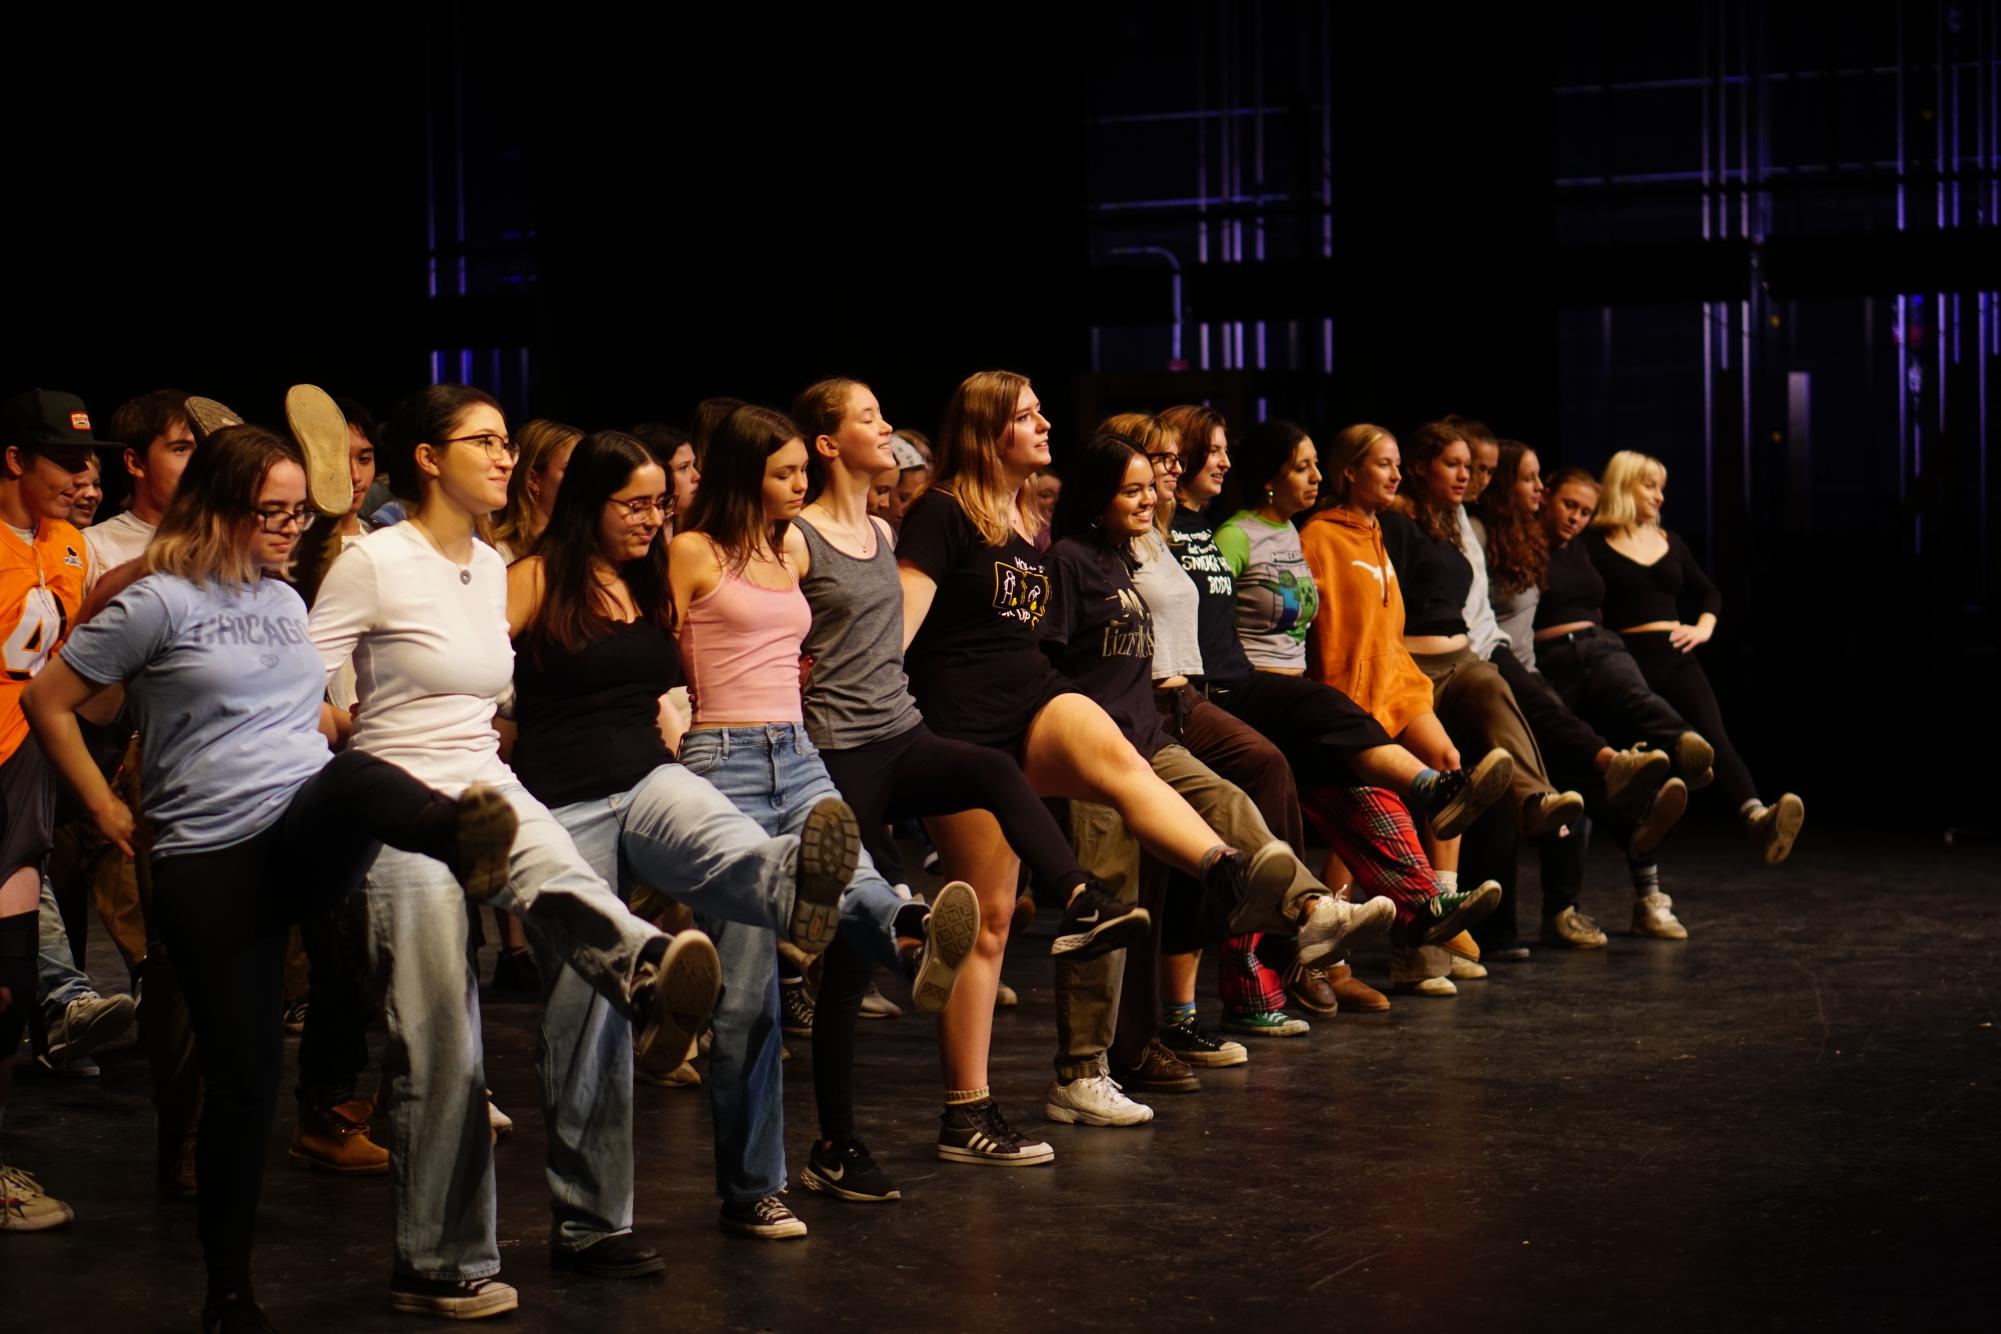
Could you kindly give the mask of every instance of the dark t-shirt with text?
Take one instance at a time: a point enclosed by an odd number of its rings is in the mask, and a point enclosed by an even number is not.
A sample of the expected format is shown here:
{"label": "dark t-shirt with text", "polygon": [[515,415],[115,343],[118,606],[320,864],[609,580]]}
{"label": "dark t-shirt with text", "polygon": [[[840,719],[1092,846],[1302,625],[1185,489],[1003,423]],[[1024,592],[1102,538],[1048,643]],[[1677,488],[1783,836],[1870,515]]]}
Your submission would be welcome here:
{"label": "dark t-shirt with text", "polygon": [[1050,551],[1051,609],[1038,626],[1044,652],[1064,677],[1101,705],[1143,756],[1150,757],[1169,741],[1154,704],[1151,673],[1155,645],[1152,617],[1124,562],[1115,554],[1074,537],[1058,541]]}

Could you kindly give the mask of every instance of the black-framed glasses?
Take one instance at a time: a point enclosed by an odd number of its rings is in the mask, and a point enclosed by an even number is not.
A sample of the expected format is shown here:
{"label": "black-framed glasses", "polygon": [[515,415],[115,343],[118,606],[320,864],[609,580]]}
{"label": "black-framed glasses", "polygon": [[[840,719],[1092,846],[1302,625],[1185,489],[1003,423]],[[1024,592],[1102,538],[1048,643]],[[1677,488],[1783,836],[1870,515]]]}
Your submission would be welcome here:
{"label": "black-framed glasses", "polygon": [[518,446],[509,437],[492,433],[481,433],[474,435],[448,438],[440,443],[448,445],[452,443],[471,443],[480,446],[492,462],[514,461],[518,455]]}
{"label": "black-framed glasses", "polygon": [[296,509],[257,509],[252,512],[263,533],[281,536],[289,525],[296,525],[297,531],[302,533],[311,527],[318,516],[309,506]]}
{"label": "black-framed glasses", "polygon": [[610,498],[606,503],[620,512],[627,521],[634,524],[643,523],[650,514],[657,513],[664,519],[671,513],[670,503],[666,495],[652,497],[643,497],[630,499]]}
{"label": "black-framed glasses", "polygon": [[1183,465],[1179,454],[1174,452],[1147,453],[1147,458],[1154,468],[1161,471],[1171,473],[1178,473],[1183,471]]}

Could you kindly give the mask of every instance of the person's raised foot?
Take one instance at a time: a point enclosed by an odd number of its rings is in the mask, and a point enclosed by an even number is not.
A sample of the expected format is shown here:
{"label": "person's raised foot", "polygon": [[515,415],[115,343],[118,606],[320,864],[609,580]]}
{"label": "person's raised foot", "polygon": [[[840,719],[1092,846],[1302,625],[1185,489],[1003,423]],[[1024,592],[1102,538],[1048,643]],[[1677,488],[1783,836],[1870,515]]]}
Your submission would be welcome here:
{"label": "person's raised foot", "polygon": [[786,932],[792,943],[807,954],[821,954],[832,944],[838,926],[840,900],[858,865],[861,845],[859,827],[852,809],[838,797],[827,797],[816,803],[807,815],[800,832],[794,904]]}
{"label": "person's raised foot", "polygon": [[130,995],[102,996],[93,994],[72,1000],[64,1009],[62,1016],[48,1031],[47,1063],[51,1069],[59,1069],[72,1062],[80,1062],[92,1052],[100,1050],[127,1030],[136,1018],[136,1001]]}
{"label": "person's raised foot", "polygon": [[1446,953],[1464,961],[1478,963],[1482,957],[1481,947],[1468,931],[1461,931],[1439,943],[1439,948],[1443,949]]}
{"label": "person's raised foot", "polygon": [[720,995],[722,982],[719,956],[712,941],[702,931],[686,929],[665,942],[664,950],[636,970],[633,991],[634,1040],[635,1050],[643,1056],[656,1042],[666,1042],[670,1051],[685,1052],[707,1025]]}
{"label": "person's raised foot", "polygon": [[1610,765],[1603,776],[1608,805],[1617,811],[1635,813],[1643,809],[1670,775],[1671,761],[1665,753],[1641,746],[1614,752]]}
{"label": "person's raised foot", "polygon": [[1573,906],[1569,906],[1542,921],[1541,938],[1546,945],[1575,950],[1604,949],[1609,939],[1592,919]]}
{"label": "person's raised foot", "polygon": [[947,1161],[992,1166],[1015,1167],[1045,1164],[1054,1161],[1054,1149],[1045,1142],[1030,1140],[1011,1128],[994,1099],[987,1097],[975,1102],[947,1106],[941,1115],[941,1126],[937,1149],[938,1158]]}
{"label": "person's raised foot", "polygon": [[550,1251],[551,1270],[573,1272],[591,1277],[618,1279],[640,1278],[663,1273],[668,1266],[659,1251],[640,1242],[633,1234],[626,1232],[604,1237],[588,1246],[580,1248],[555,1247]]}
{"label": "person's raised foot", "polygon": [[1412,919],[1398,924],[1393,933],[1398,944],[1406,946],[1435,945],[1469,929],[1487,916],[1500,903],[1502,891],[1498,881],[1488,880],[1472,890],[1442,890],[1430,899],[1414,906]]}
{"label": "person's raised foot", "polygon": [[508,884],[511,851],[518,827],[518,816],[500,791],[480,783],[468,786],[453,803],[452,852],[447,864],[470,900],[484,904]]}
{"label": "person's raised foot", "polygon": [[345,516],[354,506],[353,485],[350,468],[350,432],[343,412],[331,396],[315,385],[293,385],[287,392],[284,405],[287,423],[305,459],[309,499],[314,509],[330,519]]}
{"label": "person's raised foot", "polygon": [[1553,834],[1568,828],[1584,813],[1585,805],[1582,796],[1574,791],[1535,793],[1524,801],[1521,817],[1521,828],[1524,836],[1532,838]]}
{"label": "person's raised foot", "polygon": [[468,1320],[489,1318],[519,1309],[518,1294],[512,1286],[495,1278],[434,1279],[397,1274],[390,1281],[389,1308],[400,1313],[426,1315],[457,1320]]}
{"label": "person's raised foot", "polygon": [[1804,820],[1804,803],[1796,794],[1786,793],[1769,806],[1763,806],[1752,813],[1747,822],[1750,833],[1759,846],[1765,861],[1769,864],[1780,864],[1789,857]]}
{"label": "person's raised foot", "polygon": [[20,1168],[0,1163],[0,1230],[28,1232],[52,1229],[73,1221],[75,1215],[71,1207],[49,1195],[32,1175]]}
{"label": "person's raised foot", "polygon": [[1667,780],[1657,791],[1636,826],[1628,844],[1628,854],[1633,860],[1648,861],[1676,826],[1686,811],[1689,799],[1689,786],[1679,777]]}
{"label": "person's raised foot", "polygon": [[1684,779],[1691,790],[1699,790],[1710,785],[1714,780],[1714,747],[1704,738],[1693,730],[1679,734],[1674,743],[1676,772]]}
{"label": "person's raised foot", "polygon": [[1094,879],[1079,887],[1065,906],[1050,954],[1080,962],[1140,943],[1145,939],[1151,924],[1151,917],[1147,910],[1117,898],[1105,891]]}
{"label": "person's raised foot", "polygon": [[1296,940],[1297,960],[1300,965],[1311,967],[1326,959],[1343,957],[1349,947],[1370,944],[1391,927],[1396,917],[1396,904],[1386,896],[1378,896],[1356,905],[1339,894],[1327,893],[1311,897],[1300,915]]}
{"label": "person's raised foot", "polygon": [[1672,911],[1672,900],[1668,895],[1655,891],[1635,901],[1631,928],[1636,935],[1669,940],[1685,940],[1688,932]]}
{"label": "person's raised foot", "polygon": [[877,1164],[859,1138],[849,1137],[813,1143],[801,1179],[808,1190],[855,1202],[884,1202],[900,1200],[901,1192]]}
{"label": "person's raised foot", "polygon": [[935,1015],[944,1011],[957,984],[962,966],[976,943],[980,927],[980,910],[976,892],[963,881],[951,881],[940,889],[934,897],[923,924],[924,935],[921,944],[904,955],[914,1005],[920,1013]]}
{"label": "person's raised foot", "polygon": [[1087,1075],[1066,1081],[1054,1080],[1045,1094],[1045,1118],[1056,1123],[1103,1127],[1128,1127],[1150,1122],[1153,1116],[1152,1109],[1127,1097],[1118,1083],[1101,1069]]}
{"label": "person's raised foot", "polygon": [[1427,795],[1424,812],[1437,839],[1457,838],[1507,792],[1512,781],[1514,768],[1512,757],[1502,748],[1493,748],[1471,768],[1442,773]]}

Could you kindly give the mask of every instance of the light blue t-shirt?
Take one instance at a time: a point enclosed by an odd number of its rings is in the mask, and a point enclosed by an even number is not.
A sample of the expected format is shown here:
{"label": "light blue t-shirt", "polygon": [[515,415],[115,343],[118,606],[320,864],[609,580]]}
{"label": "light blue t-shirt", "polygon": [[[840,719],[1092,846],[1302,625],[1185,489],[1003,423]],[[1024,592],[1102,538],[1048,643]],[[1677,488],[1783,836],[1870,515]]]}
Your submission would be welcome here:
{"label": "light blue t-shirt", "polygon": [[330,748],[318,725],[327,674],[310,637],[306,609],[295,589],[268,577],[240,589],[216,582],[203,587],[173,575],[151,574],[133,583],[94,618],[73,630],[60,652],[70,668],[95,683],[123,683],[141,736],[143,812],[155,856],[219,849],[239,843],[263,831],[284,812],[299,788],[329,763]]}

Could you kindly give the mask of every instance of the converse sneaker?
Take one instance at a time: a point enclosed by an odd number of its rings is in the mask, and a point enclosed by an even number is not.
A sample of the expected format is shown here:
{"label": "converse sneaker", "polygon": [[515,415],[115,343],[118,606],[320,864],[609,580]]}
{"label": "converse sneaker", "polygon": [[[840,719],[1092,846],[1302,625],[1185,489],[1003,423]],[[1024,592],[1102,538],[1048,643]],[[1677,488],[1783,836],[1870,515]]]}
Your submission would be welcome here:
{"label": "converse sneaker", "polygon": [[1608,805],[1616,811],[1635,813],[1644,808],[1653,795],[1668,778],[1672,762],[1665,753],[1639,746],[1615,752],[1603,779]]}
{"label": "converse sneaker", "polygon": [[1150,1121],[1153,1116],[1152,1108],[1125,1097],[1120,1085],[1101,1070],[1065,1083],[1059,1079],[1051,1084],[1045,1095],[1045,1118],[1056,1123],[1106,1127],[1139,1125]]}
{"label": "converse sneaker", "polygon": [[659,1251],[640,1242],[630,1231],[606,1236],[584,1248],[551,1247],[550,1258],[552,1270],[573,1272],[592,1277],[619,1279],[639,1278],[665,1272],[666,1261]]}
{"label": "converse sneaker", "polygon": [[1675,740],[1675,768],[1691,790],[1700,790],[1714,782],[1714,750],[1712,745],[1696,732],[1688,731],[1680,734]]}
{"label": "converse sneaker", "polygon": [[1521,830],[1525,837],[1536,838],[1555,833],[1568,828],[1583,814],[1585,804],[1581,795],[1573,791],[1537,793],[1531,796],[1524,803],[1521,815]]}
{"label": "converse sneaker", "polygon": [[1498,904],[1503,894],[1498,881],[1488,880],[1471,891],[1441,891],[1422,904],[1414,906],[1414,920],[1399,924],[1393,933],[1399,945],[1410,947],[1433,945],[1459,934],[1485,918]]}
{"label": "converse sneaker", "polygon": [[32,1175],[15,1167],[0,1162],[0,1230],[37,1231],[61,1226],[73,1221],[74,1213],[70,1206],[48,1195]]}
{"label": "converse sneaker", "polygon": [[508,884],[510,856],[519,823],[515,812],[501,792],[482,784],[474,784],[466,788],[454,804],[452,851],[447,864],[471,900],[484,904]]}
{"label": "converse sneaker", "polygon": [[398,1274],[391,1279],[389,1307],[396,1312],[437,1316],[457,1320],[481,1319],[514,1311],[519,1306],[517,1290],[495,1278],[430,1279]]}
{"label": "converse sneaker", "polygon": [[810,1037],[813,1031],[816,1007],[814,998],[802,976],[780,982],[780,1007],[784,1034],[789,1036]]}
{"label": "converse sneaker", "polygon": [[93,994],[73,1000],[65,1007],[61,1017],[47,1032],[47,1061],[51,1068],[59,1068],[72,1061],[79,1061],[90,1053],[101,1049],[131,1026],[136,1014],[136,1001],[130,995],[102,996]]}
{"label": "converse sneaker", "polygon": [[332,397],[315,385],[293,385],[287,392],[284,405],[288,425],[305,459],[309,500],[316,511],[330,518],[345,516],[354,506],[353,485],[350,470],[350,433],[345,416]]}
{"label": "converse sneaker", "polygon": [[1667,940],[1682,940],[1687,938],[1687,931],[1672,912],[1672,901],[1668,895],[1657,891],[1638,899],[1634,905],[1632,928],[1634,934]]}
{"label": "converse sneaker", "polygon": [[1649,860],[1686,811],[1689,798],[1689,787],[1681,778],[1670,778],[1658,789],[1635,828],[1628,845],[1628,853],[1631,858],[1642,861]]}
{"label": "converse sneaker", "polygon": [[720,1214],[720,1225],[724,1231],[762,1239],[798,1239],[808,1236],[808,1228],[776,1194],[747,1202],[724,1204]]}
{"label": "converse sneaker", "polygon": [[1572,905],[1543,920],[1540,938],[1548,945],[1580,950],[1604,948],[1608,942],[1605,934],[1592,920]]}
{"label": "converse sneaker", "polygon": [[977,894],[966,882],[954,881],[943,886],[934,897],[929,913],[925,916],[923,944],[915,954],[905,957],[913,1003],[920,1013],[938,1015],[946,1008],[957,982],[962,964],[976,943],[980,927],[980,911]]}
{"label": "converse sneaker", "polygon": [[1262,1011],[1236,1012],[1225,1008],[1223,1024],[1226,1030],[1262,1037],[1294,1037],[1308,1033],[1310,1026],[1307,1021],[1280,1011]]}
{"label": "converse sneaker", "polygon": [[1784,793],[1773,805],[1762,807],[1752,815],[1748,823],[1750,834],[1759,843],[1766,863],[1777,865],[1788,858],[1804,820],[1804,805],[1802,799],[1792,793]]}
{"label": "converse sneaker", "polygon": [[1203,1027],[1194,1015],[1189,1015],[1173,1024],[1163,1023],[1159,1032],[1159,1041],[1172,1053],[1189,1066],[1200,1068],[1221,1068],[1247,1064],[1249,1057],[1248,1050],[1243,1044],[1220,1036]]}
{"label": "converse sneaker", "polygon": [[722,989],[720,961],[713,942],[701,931],[689,929],[672,936],[656,960],[644,962],[635,971],[632,999],[635,1049],[642,1055],[658,1041],[667,1043],[669,1051],[684,1052],[707,1026]]}
{"label": "converse sneaker", "polygon": [[1396,916],[1396,904],[1386,896],[1377,896],[1357,906],[1338,894],[1320,894],[1312,897],[1300,915],[1296,943],[1298,964],[1310,966],[1330,957],[1342,958],[1349,947],[1371,943],[1392,925]]}
{"label": "converse sneaker", "polygon": [[832,944],[839,921],[839,902],[858,864],[860,848],[859,827],[851,807],[837,797],[827,797],[816,803],[807,815],[800,832],[797,858],[795,900],[787,931],[790,942],[808,954],[821,954]]}
{"label": "converse sneaker", "polygon": [[862,1019],[893,1019],[901,1017],[902,1009],[883,994],[875,983],[871,982],[861,999],[857,1016]]}
{"label": "converse sneaker", "polygon": [[1494,747],[1470,770],[1463,769],[1442,773],[1426,799],[1424,812],[1437,839],[1457,838],[1509,790],[1513,775],[1513,759],[1504,749]]}
{"label": "converse sneaker", "polygon": [[977,1102],[946,1107],[941,1115],[941,1128],[937,1149],[938,1157],[947,1161],[1010,1167],[1044,1164],[1054,1160],[1054,1149],[1046,1143],[1028,1140],[1010,1127],[993,1098],[989,1097]]}
{"label": "converse sneaker", "polygon": [[901,1194],[856,1137],[823,1143],[814,1141],[801,1179],[807,1189],[846,1200],[861,1202],[882,1202],[900,1200]]}
{"label": "converse sneaker", "polygon": [[1151,923],[1150,913],[1134,904],[1125,902],[1105,892],[1094,879],[1079,888],[1063,911],[1051,954],[1067,956],[1079,962],[1144,941]]}

